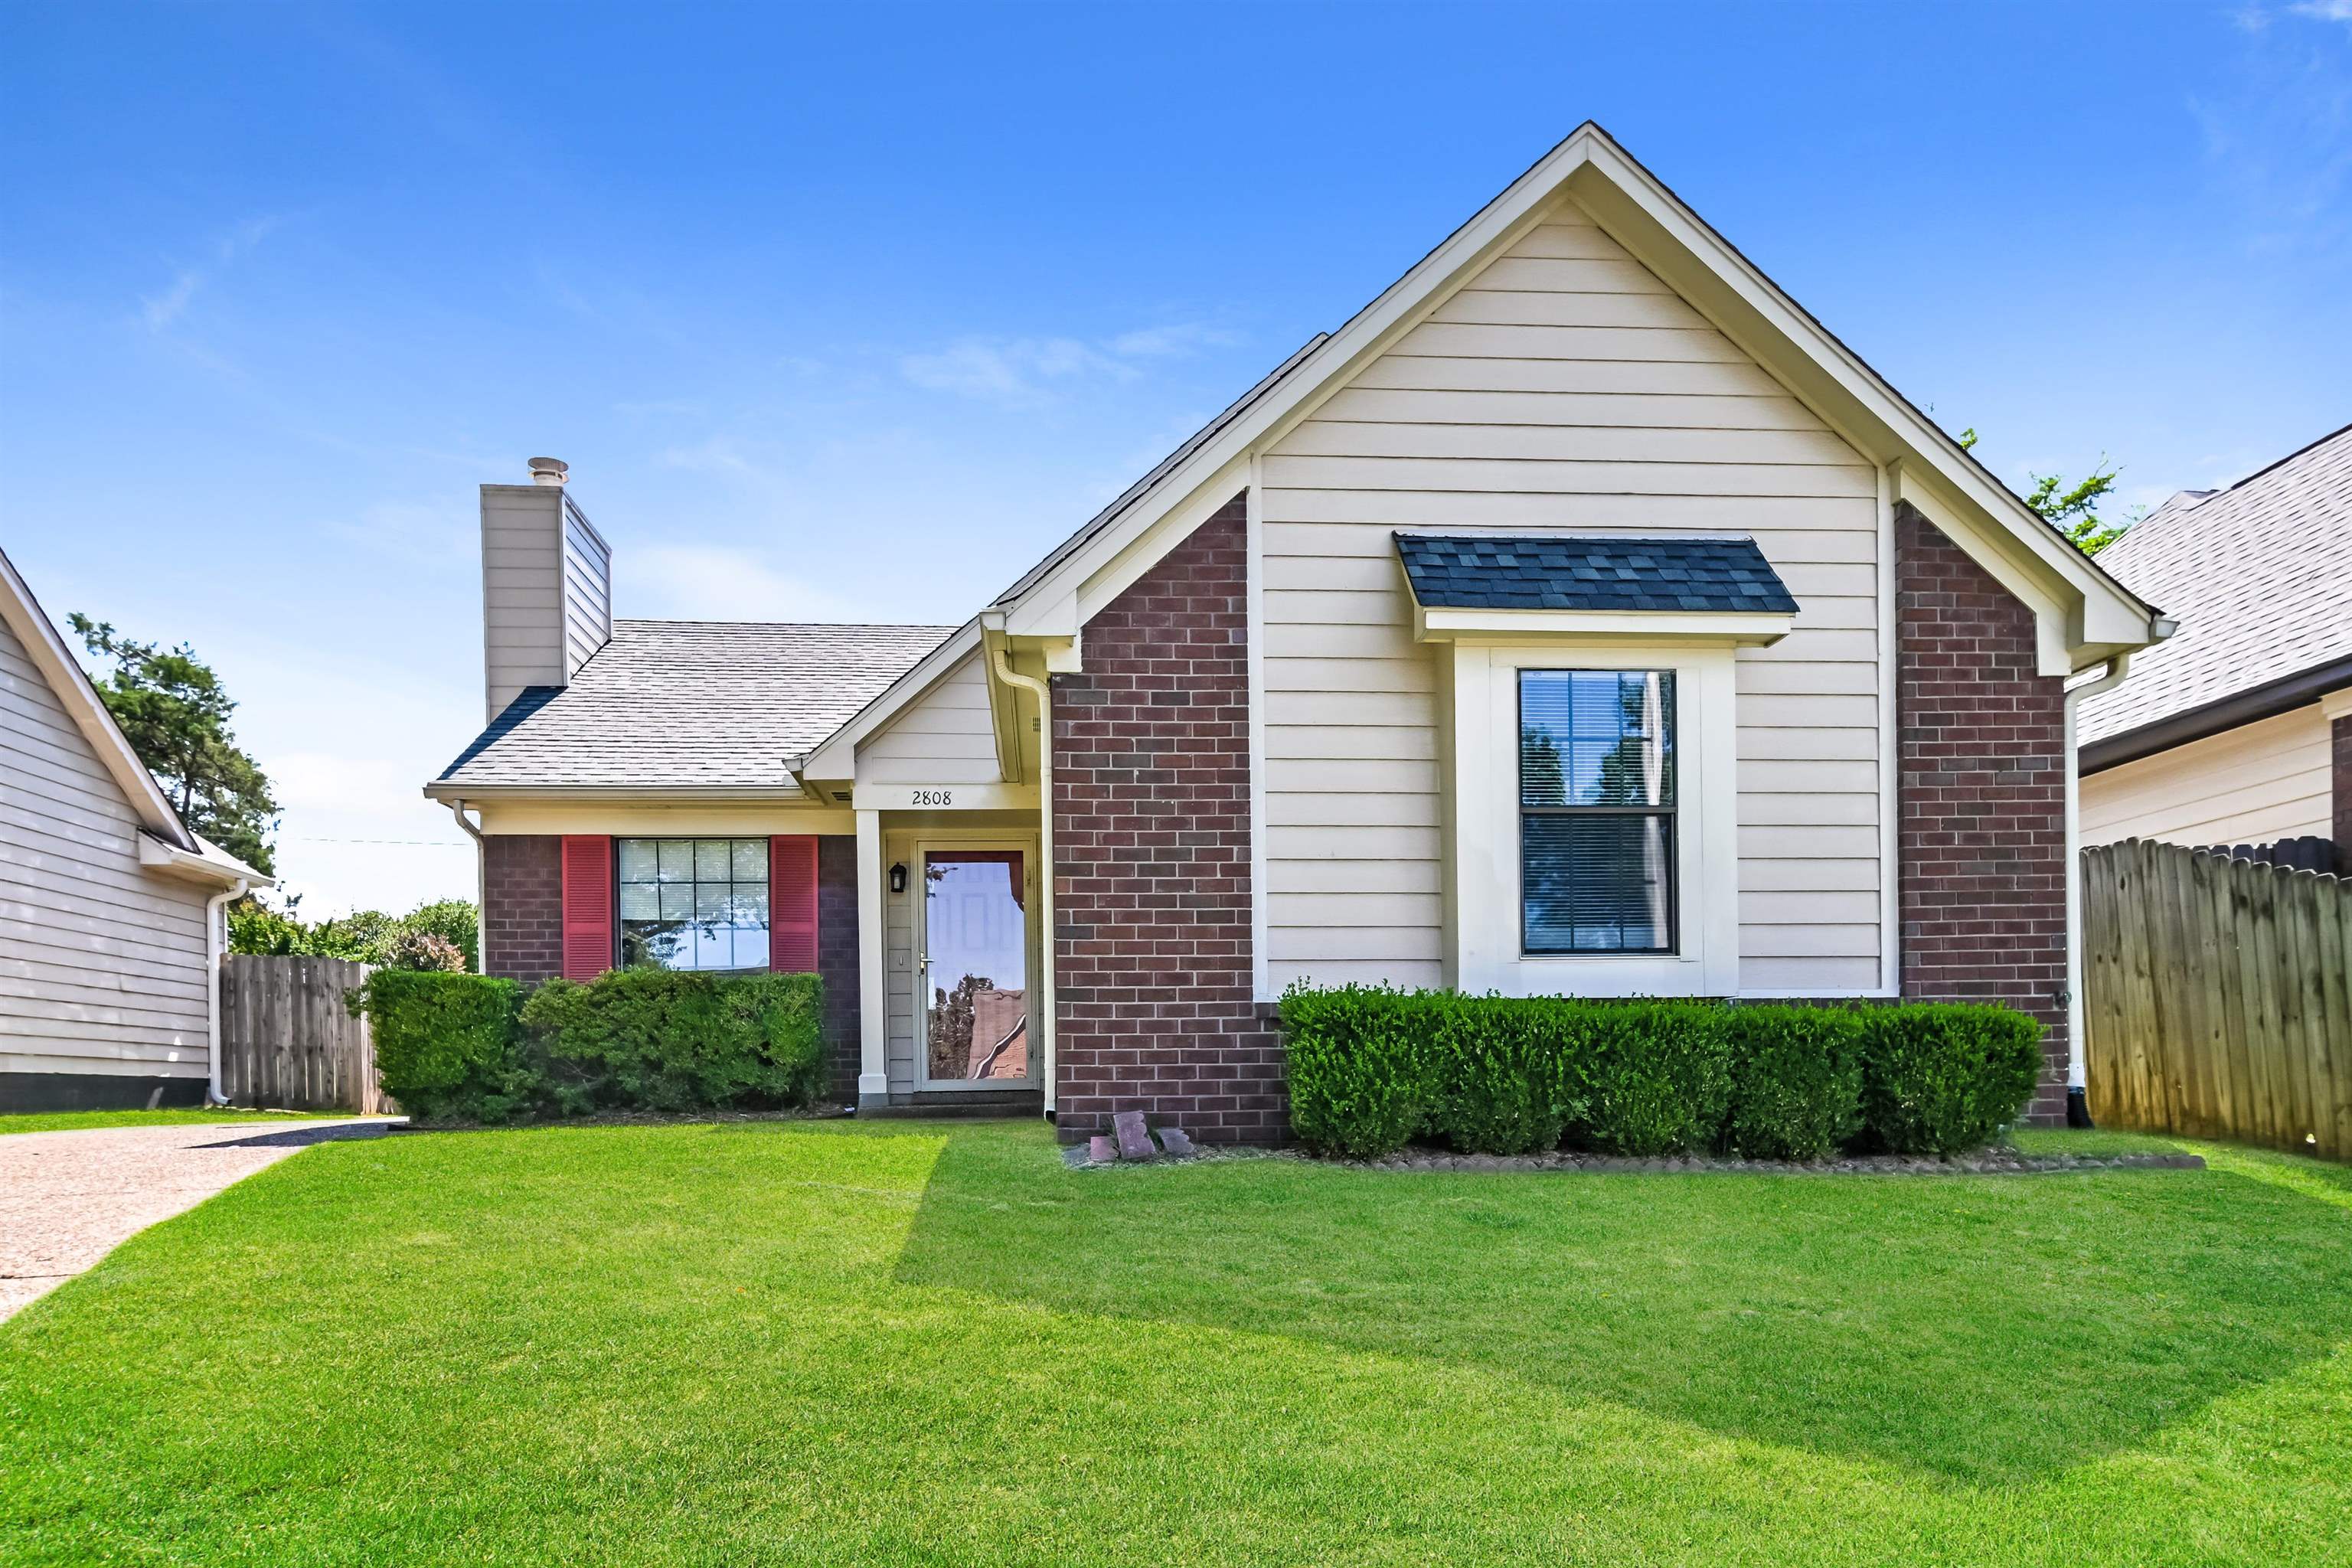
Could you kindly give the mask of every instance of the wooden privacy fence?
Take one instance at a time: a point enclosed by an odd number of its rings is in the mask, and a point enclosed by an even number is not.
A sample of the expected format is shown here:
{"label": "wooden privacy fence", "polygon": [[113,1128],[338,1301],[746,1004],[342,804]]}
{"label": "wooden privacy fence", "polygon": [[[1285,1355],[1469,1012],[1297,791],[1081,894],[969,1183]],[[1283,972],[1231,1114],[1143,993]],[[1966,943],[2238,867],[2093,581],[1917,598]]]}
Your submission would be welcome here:
{"label": "wooden privacy fence", "polygon": [[236,1105],[293,1110],[344,1110],[362,1114],[390,1113],[395,1109],[378,1086],[372,1037],[365,1019],[350,1015],[343,995],[371,973],[371,966],[354,961],[310,957],[231,954],[222,960],[222,1091]]}
{"label": "wooden privacy fence", "polygon": [[2335,877],[2147,841],[2129,840],[2084,851],[2086,1089],[2093,1119],[2101,1124],[2243,1141],[2352,1160],[2352,886]]}

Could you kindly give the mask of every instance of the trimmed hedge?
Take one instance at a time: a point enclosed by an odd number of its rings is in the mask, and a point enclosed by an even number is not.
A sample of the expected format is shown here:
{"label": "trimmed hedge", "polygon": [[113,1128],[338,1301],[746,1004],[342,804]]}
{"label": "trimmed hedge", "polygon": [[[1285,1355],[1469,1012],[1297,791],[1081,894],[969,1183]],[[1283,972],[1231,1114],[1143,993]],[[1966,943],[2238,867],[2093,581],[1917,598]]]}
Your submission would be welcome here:
{"label": "trimmed hedge", "polygon": [[822,981],[814,974],[701,974],[655,970],[614,971],[588,984],[550,980],[522,1000],[514,982],[447,973],[378,970],[350,999],[371,1017],[382,1086],[419,1121],[497,1122],[614,1110],[785,1109],[808,1104],[824,1089]]}
{"label": "trimmed hedge", "polygon": [[1393,1152],[1419,1136],[1437,1137],[1467,1152],[1521,1153],[1570,1142],[1614,1153],[1646,1156],[1704,1149],[1768,1159],[1814,1159],[1851,1143],[1899,1152],[1951,1152],[1980,1145],[2030,1100],[2040,1070],[2041,1024],[2011,1009],[1978,1005],[1910,1004],[1812,1005],[1666,1000],[1601,1001],[1552,997],[1510,998],[1359,986],[1321,989],[1295,985],[1281,1001],[1295,1133],[1310,1150],[1361,1159]]}
{"label": "trimmed hedge", "polygon": [[548,1062],[554,1094],[567,1112],[614,1107],[674,1111],[709,1107],[782,1107],[807,1103],[823,1089],[822,983],[814,974],[713,975],[654,969],[612,971],[589,984],[551,979],[536,989],[521,1007],[522,1026]]}
{"label": "trimmed hedge", "polygon": [[409,1115],[420,1120],[505,1120],[514,1113],[517,1092],[529,1099],[529,1085],[517,1082],[516,1037],[518,987],[512,981],[444,971],[377,969],[346,999],[352,1011],[369,1016],[380,1085]]}

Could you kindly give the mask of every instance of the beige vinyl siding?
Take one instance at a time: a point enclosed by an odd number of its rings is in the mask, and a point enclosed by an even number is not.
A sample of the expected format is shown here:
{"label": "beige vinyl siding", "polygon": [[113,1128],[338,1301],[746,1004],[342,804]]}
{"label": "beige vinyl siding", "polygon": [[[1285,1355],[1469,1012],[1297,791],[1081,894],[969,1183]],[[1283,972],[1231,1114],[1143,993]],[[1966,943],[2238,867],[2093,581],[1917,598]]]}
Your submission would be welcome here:
{"label": "beige vinyl siding", "polygon": [[886,1069],[890,1093],[908,1093],[920,1088],[921,1071],[917,1041],[920,1022],[915,960],[917,900],[921,886],[911,874],[917,866],[916,836],[908,831],[892,831],[884,836],[884,865],[905,864],[910,870],[908,891],[893,896],[885,886]]}
{"label": "beige vinyl siding", "polygon": [[1566,206],[1471,279],[1266,453],[1261,463],[1269,981],[1277,988],[1300,975],[1433,985],[1441,980],[1439,726],[1431,650],[1415,643],[1391,534],[1398,528],[1690,530],[1751,533],[1801,602],[1796,631],[1774,647],[1742,650],[1738,662],[1742,988],[1864,990],[1879,984],[1878,481],[1867,462],[1573,206]]}
{"label": "beige vinyl siding", "polygon": [[2195,847],[2268,843],[2284,837],[2332,835],[2331,727],[2320,706],[2315,704],[2083,777],[2080,786],[2081,836],[2087,846],[2138,837]]}
{"label": "beige vinyl siding", "polygon": [[563,521],[564,674],[567,679],[611,638],[610,559],[607,548],[567,500]]}
{"label": "beige vinyl siding", "polygon": [[930,689],[856,747],[856,782],[860,784],[912,784],[994,783],[1002,779],[984,670],[976,651],[950,670]]}
{"label": "beige vinyl siding", "polygon": [[200,1077],[206,1071],[207,1015],[203,890],[154,876],[138,865],[138,818],[88,741],[61,706],[10,628],[0,624],[0,1071],[54,1071]]}
{"label": "beige vinyl siding", "polygon": [[568,678],[563,658],[564,606],[561,488],[532,486],[484,486],[481,498],[486,691],[487,714],[494,718],[526,687],[563,685]]}

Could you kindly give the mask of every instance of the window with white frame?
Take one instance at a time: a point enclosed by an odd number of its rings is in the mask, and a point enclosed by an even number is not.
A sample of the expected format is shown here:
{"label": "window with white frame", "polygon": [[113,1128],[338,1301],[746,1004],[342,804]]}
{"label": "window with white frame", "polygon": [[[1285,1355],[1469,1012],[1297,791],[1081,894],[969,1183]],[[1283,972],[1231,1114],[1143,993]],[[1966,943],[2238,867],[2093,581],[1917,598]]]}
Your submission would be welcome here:
{"label": "window with white frame", "polygon": [[1521,668],[1518,673],[1518,778],[1522,952],[1530,954],[1667,954],[1677,952],[1675,676],[1672,670]]}
{"label": "window with white frame", "polygon": [[621,966],[714,971],[766,969],[770,962],[770,843],[766,837],[740,838],[623,838],[616,842]]}

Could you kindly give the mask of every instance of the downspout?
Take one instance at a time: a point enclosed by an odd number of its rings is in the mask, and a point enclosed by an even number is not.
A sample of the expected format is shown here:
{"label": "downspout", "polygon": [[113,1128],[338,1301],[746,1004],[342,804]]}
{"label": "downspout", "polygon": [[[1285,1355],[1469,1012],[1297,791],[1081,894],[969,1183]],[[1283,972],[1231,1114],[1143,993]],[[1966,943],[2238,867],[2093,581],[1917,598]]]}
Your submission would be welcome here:
{"label": "downspout", "polygon": [[206,1104],[222,1105],[228,1103],[221,1086],[221,965],[224,961],[225,905],[247,892],[249,881],[239,878],[233,887],[208,899],[205,908],[207,950],[208,1025],[208,1078]]}
{"label": "downspout", "polygon": [[1045,1005],[1041,1011],[1044,1111],[1047,1121],[1056,1119],[1055,1081],[1058,1002],[1055,983],[1056,933],[1055,891],[1053,764],[1051,748],[1050,688],[1046,680],[1019,673],[1010,666],[1006,643],[1001,637],[991,642],[992,667],[997,677],[1011,686],[1034,693],[1038,708],[1040,743],[1040,916],[1044,935],[1040,960]]}
{"label": "downspout", "polygon": [[477,849],[478,870],[477,882],[477,972],[486,975],[489,973],[486,900],[487,885],[487,852],[483,834],[465,816],[466,802],[462,798],[452,800],[449,805],[457,825],[473,839]]}
{"label": "downspout", "polygon": [[2077,1129],[2093,1126],[2087,1108],[2084,1013],[2083,913],[2078,762],[2076,742],[2077,703],[2082,698],[2111,689],[2124,681],[2132,655],[2127,651],[2110,658],[2103,675],[2063,689],[2064,749],[2064,797],[2063,805],[2067,954],[2065,1003],[2067,1013],[2069,1061],[2066,1105],[2067,1124]]}

